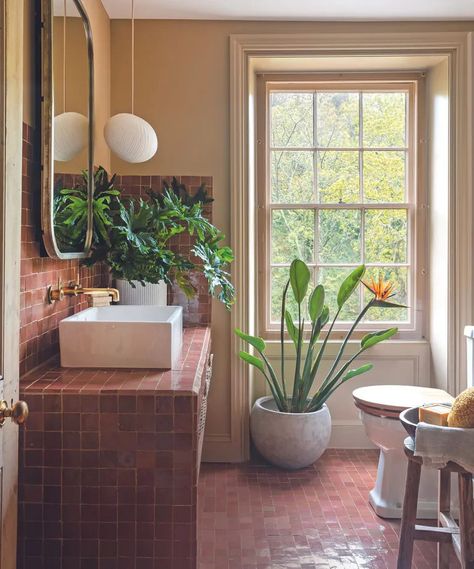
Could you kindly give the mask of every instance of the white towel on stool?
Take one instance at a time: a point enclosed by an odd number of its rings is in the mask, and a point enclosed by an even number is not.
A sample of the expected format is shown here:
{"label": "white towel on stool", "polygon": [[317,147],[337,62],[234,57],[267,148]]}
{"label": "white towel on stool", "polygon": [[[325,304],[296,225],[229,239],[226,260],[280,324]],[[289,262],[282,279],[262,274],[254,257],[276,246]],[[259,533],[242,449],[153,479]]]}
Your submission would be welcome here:
{"label": "white towel on stool", "polygon": [[415,450],[414,454],[423,458],[423,465],[434,468],[442,468],[450,461],[457,463],[466,470],[474,473],[474,429],[442,427],[420,422],[417,426],[416,430],[415,445]]}

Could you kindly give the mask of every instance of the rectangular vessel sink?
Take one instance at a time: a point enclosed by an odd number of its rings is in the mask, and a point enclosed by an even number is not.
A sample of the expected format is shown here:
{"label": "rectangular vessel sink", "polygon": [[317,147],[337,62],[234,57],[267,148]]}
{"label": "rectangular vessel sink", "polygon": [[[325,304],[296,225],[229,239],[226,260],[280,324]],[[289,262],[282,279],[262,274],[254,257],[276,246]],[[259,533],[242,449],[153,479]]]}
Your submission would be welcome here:
{"label": "rectangular vessel sink", "polygon": [[106,367],[129,368],[157,368],[170,369],[174,367],[180,355],[182,344],[182,331],[183,325],[182,306],[119,306],[96,307],[87,309],[62,320],[59,324],[61,366],[66,367]]}

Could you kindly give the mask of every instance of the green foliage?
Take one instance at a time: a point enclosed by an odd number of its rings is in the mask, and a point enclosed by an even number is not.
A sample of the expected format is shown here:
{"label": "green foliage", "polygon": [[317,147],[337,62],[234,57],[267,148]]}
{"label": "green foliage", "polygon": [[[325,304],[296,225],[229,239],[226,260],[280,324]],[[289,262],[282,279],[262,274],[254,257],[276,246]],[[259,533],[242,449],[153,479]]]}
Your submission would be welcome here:
{"label": "green foliage", "polygon": [[[190,271],[200,271],[208,281],[210,294],[230,308],[234,300],[235,292],[226,268],[234,260],[230,247],[220,245],[225,236],[203,216],[203,206],[212,201],[203,184],[192,197],[183,184],[179,184],[175,178],[170,185],[165,185],[162,193],[148,191],[149,199],[121,199],[119,190],[114,187],[115,175],[110,178],[104,168],[99,167],[95,174],[95,187],[93,205],[93,241],[91,255],[84,263],[90,266],[99,262],[106,264],[114,277],[142,283],[170,282],[175,281],[189,298],[197,294],[190,277]],[[72,189],[59,188],[56,193],[54,216],[56,233],[64,247],[77,247],[78,240],[84,237],[87,225],[87,173],[83,171],[83,183]],[[190,258],[174,252],[170,245],[170,238],[186,231],[195,239]]]}
{"label": "green foliage", "polygon": [[306,295],[311,276],[307,265],[302,261],[296,258],[292,263],[290,269],[290,282],[296,302],[300,305]]}
{"label": "green foliage", "polygon": [[313,291],[310,296],[308,303],[308,308],[310,317],[312,322],[314,322],[320,317],[324,307],[325,293],[323,285],[318,285]]}
{"label": "green foliage", "polygon": [[341,309],[355,290],[365,272],[365,266],[362,265],[357,268],[348,275],[341,285],[337,296],[337,300],[338,308]]}
{"label": "green foliage", "polygon": [[361,349],[366,350],[380,342],[384,341],[395,335],[399,330],[396,328],[392,328],[385,330],[367,334],[361,341]]}
{"label": "green foliage", "polygon": [[[78,184],[72,188],[64,188],[62,179],[58,179],[55,184],[53,214],[55,233],[59,248],[63,252],[77,251],[83,249],[88,223],[88,172],[82,171],[82,183]],[[105,169],[99,166],[94,175],[93,220],[93,242],[98,243],[102,240],[107,240],[107,229],[112,223],[111,210],[118,205],[118,198],[120,191],[114,188],[115,176],[110,179]]]}
{"label": "green foliage", "polygon": [[[265,355],[265,343],[262,338],[251,336],[237,329],[235,331],[237,336],[254,348],[261,358],[257,358],[246,352],[240,352],[240,357],[246,362],[254,366],[262,372],[280,411],[296,413],[312,412],[320,409],[331,395],[344,383],[371,370],[373,366],[369,363],[354,369],[349,369],[352,363],[364,352],[379,343],[391,338],[398,332],[397,328],[391,328],[367,334],[362,340],[358,351],[344,363],[342,362],[347,345],[352,335],[367,313],[382,302],[381,295],[377,291],[371,292],[371,297],[357,316],[349,329],[329,370],[323,374],[321,364],[327,344],[339,315],[345,306],[360,288],[361,280],[365,273],[365,266],[361,265],[344,278],[337,293],[337,310],[323,341],[318,342],[322,330],[329,320],[329,309],[325,302],[325,290],[323,285],[316,286],[309,296],[307,309],[311,318],[311,330],[306,342],[304,335],[304,317],[301,308],[307,294],[310,277],[310,271],[303,261],[296,259],[291,264],[289,275],[283,288],[283,295],[281,305],[281,335],[280,339],[281,353],[281,374],[279,378]],[[293,343],[296,356],[296,362],[291,395],[287,392],[285,372],[285,350],[284,325]],[[298,319],[296,323],[286,307],[286,298],[290,285],[298,310]],[[399,305],[389,302],[387,294],[383,300],[385,309],[395,308]],[[313,396],[308,396],[315,385],[316,390]]]}
{"label": "green foliage", "polygon": [[[185,206],[190,207],[196,205],[204,205],[212,203],[214,200],[209,196],[205,186],[205,184],[201,184],[195,194],[191,195],[184,184],[178,182],[177,178],[173,176],[171,183],[163,180],[163,188],[167,194],[173,194]],[[163,205],[164,197],[164,193],[157,192],[150,189],[147,193],[153,199],[158,200],[162,206]]]}
{"label": "green foliage", "polygon": [[258,358],[244,351],[240,351],[239,354],[240,358],[247,363],[256,367],[263,373],[264,373],[265,368],[263,362]]}
{"label": "green foliage", "polygon": [[295,345],[297,345],[298,341],[298,332],[291,315],[287,309],[284,314],[284,317],[288,334],[290,338],[291,338]]}
{"label": "green foliage", "polygon": [[258,337],[251,336],[245,333],[238,329],[235,330],[236,335],[256,349],[259,352],[264,352],[266,347],[264,340],[262,338]]}

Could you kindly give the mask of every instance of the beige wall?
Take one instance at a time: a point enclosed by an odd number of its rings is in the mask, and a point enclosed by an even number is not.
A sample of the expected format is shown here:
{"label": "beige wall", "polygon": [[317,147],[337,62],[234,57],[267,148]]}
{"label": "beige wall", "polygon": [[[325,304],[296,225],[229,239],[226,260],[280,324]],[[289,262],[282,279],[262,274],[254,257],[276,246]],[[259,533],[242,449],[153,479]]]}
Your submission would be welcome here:
{"label": "beige wall", "polygon": [[110,116],[110,100],[111,86],[110,81],[111,59],[111,51],[110,20],[100,0],[82,0],[84,6],[90,19],[94,46],[94,71],[95,93],[95,152],[94,165],[103,165],[106,169],[110,169],[110,151],[104,140],[103,133],[103,129],[106,122]]}
{"label": "beige wall", "polygon": [[[231,22],[138,20],[136,24],[136,61],[135,112],[147,120],[156,128],[159,139],[158,154],[147,163],[139,165],[126,164],[112,157],[112,170],[122,174],[155,174],[212,175],[214,179],[215,210],[214,221],[229,236],[230,224],[230,196],[229,133],[229,35],[240,33],[316,33],[340,31],[424,31],[474,30],[474,22],[448,23],[380,23],[364,24],[342,23],[337,24],[321,23]],[[229,433],[230,398],[229,381],[230,318],[224,309],[215,302],[213,309],[213,336],[215,357],[215,368],[208,415],[207,436],[218,438]],[[111,25],[111,59],[112,63],[111,84],[111,113],[128,112],[130,103],[130,22],[112,20]]]}

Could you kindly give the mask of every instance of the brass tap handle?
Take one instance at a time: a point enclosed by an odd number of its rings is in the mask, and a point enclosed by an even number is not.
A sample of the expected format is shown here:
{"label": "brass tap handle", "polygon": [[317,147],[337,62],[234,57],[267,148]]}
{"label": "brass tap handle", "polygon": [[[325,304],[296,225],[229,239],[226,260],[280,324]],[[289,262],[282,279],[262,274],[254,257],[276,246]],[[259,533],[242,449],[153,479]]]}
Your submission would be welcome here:
{"label": "brass tap handle", "polygon": [[48,300],[50,304],[51,304],[57,301],[60,301],[64,299],[64,288],[62,283],[60,279],[58,279],[57,287],[55,289],[52,284],[48,287],[47,294]]}
{"label": "brass tap handle", "polygon": [[71,283],[71,285],[74,289],[77,292],[81,290],[82,289],[82,285],[80,283],[80,275],[78,271],[77,276],[75,282]]}
{"label": "brass tap handle", "polygon": [[15,424],[20,425],[24,423],[27,419],[29,413],[28,404],[24,401],[19,401],[14,404],[12,399],[11,407],[9,407],[7,401],[3,400],[0,403],[0,426],[4,424],[6,418],[10,418]]}

